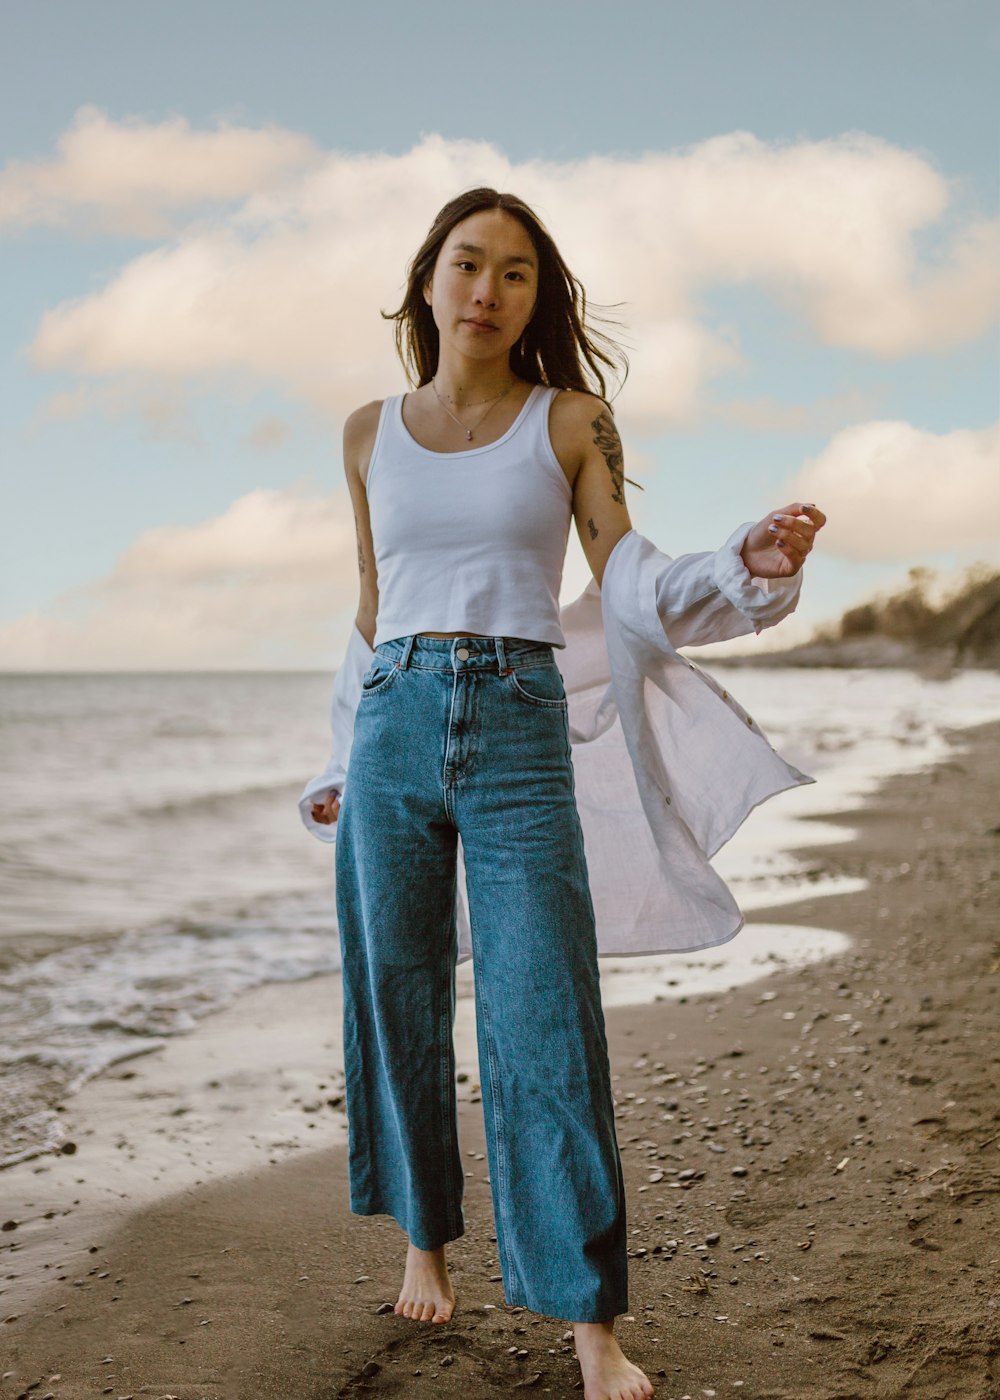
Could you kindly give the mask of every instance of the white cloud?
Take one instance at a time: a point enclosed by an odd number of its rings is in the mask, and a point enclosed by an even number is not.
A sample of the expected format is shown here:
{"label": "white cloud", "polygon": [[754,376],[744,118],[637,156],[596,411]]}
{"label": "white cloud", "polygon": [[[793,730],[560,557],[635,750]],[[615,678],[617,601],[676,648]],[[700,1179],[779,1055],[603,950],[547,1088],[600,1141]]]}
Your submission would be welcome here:
{"label": "white cloud", "polygon": [[886,561],[898,559],[913,562],[948,551],[973,552],[986,548],[995,555],[1000,548],[1000,426],[976,430],[959,430],[937,435],[898,421],[873,421],[839,431],[820,455],[806,463],[791,483],[789,497],[815,501],[829,516],[821,536],[824,549],[850,559]]}
{"label": "white cloud", "polygon": [[144,531],[116,562],[108,577],[63,594],[46,609],[25,614],[0,628],[0,664],[5,669],[152,669],[330,665],[343,650],[358,594],[356,553],[352,513],[345,489],[323,498],[294,490],[256,490],[236,500],[223,514],[192,526],[161,527]]}
{"label": "white cloud", "polygon": [[[595,303],[617,303],[636,353],[620,406],[625,427],[650,432],[696,417],[711,379],[742,363],[735,330],[707,324],[699,303],[703,291],[729,282],[762,284],[824,343],[885,357],[946,348],[982,334],[991,324],[1000,294],[997,223],[977,218],[958,227],[950,244],[922,263],[914,240],[949,213],[949,182],[923,158],[860,132],[825,141],[769,144],[744,131],[717,137],[677,153],[514,164],[488,144],[429,137],[402,156],[329,153],[320,159],[301,138],[275,131],[195,133],[181,123],[117,125],[92,114],[84,125],[103,158],[75,162],[59,197],[112,213],[135,199],[148,208],[180,207],[192,198],[245,202],[194,222],[174,238],[126,263],[104,288],[48,310],[29,350],[36,367],[139,384],[146,376],[277,385],[337,420],[355,406],[401,384],[389,326],[378,315],[398,302],[406,265],[437,208],[457,191],[484,182],[515,190],[536,205]],[[165,171],[152,195],[136,172]],[[195,173],[180,179],[188,152],[197,156]],[[0,193],[21,187],[8,168]],[[171,159],[157,161],[164,141]]]}
{"label": "white cloud", "polygon": [[0,173],[0,226],[15,230],[43,224],[92,233],[100,231],[126,236],[153,238],[168,236],[173,229],[172,213],[206,202],[225,203],[241,199],[318,163],[323,157],[311,140],[299,134],[273,127],[251,129],[223,123],[215,132],[192,131],[187,121],[179,117],[151,124],[135,117],[116,123],[92,105],[79,109],[69,129],[58,139],[56,158],[9,162]]}

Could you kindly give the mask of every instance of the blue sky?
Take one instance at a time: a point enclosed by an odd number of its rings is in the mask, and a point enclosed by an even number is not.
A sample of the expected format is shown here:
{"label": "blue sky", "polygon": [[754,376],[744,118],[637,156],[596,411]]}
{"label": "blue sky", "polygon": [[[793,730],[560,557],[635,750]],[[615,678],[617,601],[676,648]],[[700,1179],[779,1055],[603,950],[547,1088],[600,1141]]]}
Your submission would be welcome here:
{"label": "blue sky", "polygon": [[[534,200],[596,300],[619,301],[635,349],[619,412],[628,460],[647,490],[632,495],[634,523],[669,553],[717,547],[734,527],[810,488],[832,518],[809,565],[800,610],[773,638],[786,641],[919,564],[950,570],[1000,549],[995,282],[998,21],[992,4],[860,3],[507,3],[501,6],[304,3],[7,3],[0,73],[0,216],[6,311],[0,331],[0,430],[5,502],[0,569],[0,666],[16,669],[175,665],[324,666],[341,651],[356,592],[339,456],[339,425],[353,400],[401,390],[376,312],[398,291],[405,262],[443,198],[460,186],[503,176]],[[213,318],[178,313],[195,291],[214,302]],[[294,261],[316,259],[315,297]],[[568,593],[583,585],[579,558],[567,565]]]}

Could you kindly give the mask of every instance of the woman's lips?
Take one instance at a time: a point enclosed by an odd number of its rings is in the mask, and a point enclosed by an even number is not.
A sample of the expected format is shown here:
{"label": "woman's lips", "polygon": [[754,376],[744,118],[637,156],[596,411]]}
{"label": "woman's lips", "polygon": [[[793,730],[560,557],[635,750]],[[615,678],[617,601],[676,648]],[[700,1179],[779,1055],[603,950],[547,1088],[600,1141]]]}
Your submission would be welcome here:
{"label": "woman's lips", "polygon": [[465,324],[471,327],[473,330],[481,332],[495,331],[499,328],[491,322],[479,321],[472,319],[467,319]]}

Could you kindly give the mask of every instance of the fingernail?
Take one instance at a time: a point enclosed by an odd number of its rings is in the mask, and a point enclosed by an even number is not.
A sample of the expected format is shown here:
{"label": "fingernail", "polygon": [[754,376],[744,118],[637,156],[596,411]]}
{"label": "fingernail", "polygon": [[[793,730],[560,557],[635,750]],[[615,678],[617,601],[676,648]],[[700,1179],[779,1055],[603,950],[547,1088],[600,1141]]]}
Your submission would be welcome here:
{"label": "fingernail", "polygon": [[782,514],[776,514],[771,518],[775,521],[780,522],[784,520],[785,516]]}
{"label": "fingernail", "polygon": [[773,533],[777,533],[778,526],[771,524],[766,528]]}

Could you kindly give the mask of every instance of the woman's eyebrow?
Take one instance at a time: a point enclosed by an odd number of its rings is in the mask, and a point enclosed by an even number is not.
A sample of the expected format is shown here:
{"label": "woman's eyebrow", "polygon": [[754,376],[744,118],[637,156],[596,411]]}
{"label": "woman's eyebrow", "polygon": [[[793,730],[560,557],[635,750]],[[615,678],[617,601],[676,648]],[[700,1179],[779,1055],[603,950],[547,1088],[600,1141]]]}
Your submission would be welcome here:
{"label": "woman's eyebrow", "polygon": [[[535,260],[529,256],[519,255],[512,255],[504,261],[513,264],[524,264],[533,268],[535,267]],[[455,251],[459,251],[468,252],[478,256],[484,256],[484,250],[477,245],[473,245],[466,243],[460,243],[455,246]]]}

